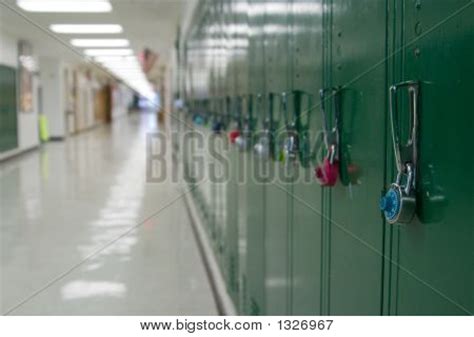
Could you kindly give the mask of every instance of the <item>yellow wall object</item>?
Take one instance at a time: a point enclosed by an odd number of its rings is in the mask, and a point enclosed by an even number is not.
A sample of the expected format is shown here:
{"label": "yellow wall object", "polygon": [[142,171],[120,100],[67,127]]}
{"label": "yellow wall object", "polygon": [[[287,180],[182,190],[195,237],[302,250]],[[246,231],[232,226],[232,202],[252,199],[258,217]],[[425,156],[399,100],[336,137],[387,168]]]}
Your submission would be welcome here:
{"label": "yellow wall object", "polygon": [[49,140],[49,136],[48,121],[45,115],[40,115],[39,120],[40,139],[41,139],[42,142],[45,142]]}

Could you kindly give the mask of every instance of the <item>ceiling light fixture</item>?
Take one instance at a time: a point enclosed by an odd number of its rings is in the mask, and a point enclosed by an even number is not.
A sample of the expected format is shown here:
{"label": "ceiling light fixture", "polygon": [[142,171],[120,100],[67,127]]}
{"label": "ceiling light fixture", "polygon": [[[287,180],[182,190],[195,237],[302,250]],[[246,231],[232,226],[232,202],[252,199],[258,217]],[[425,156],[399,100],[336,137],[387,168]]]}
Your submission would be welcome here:
{"label": "ceiling light fixture", "polygon": [[128,47],[129,45],[129,41],[125,39],[73,39],[70,42],[73,46],[78,47]]}
{"label": "ceiling light fixture", "polygon": [[136,61],[138,62],[137,58],[133,55],[129,56],[98,56],[94,57],[95,61],[100,62],[131,62]]}
{"label": "ceiling light fixture", "polygon": [[108,0],[17,0],[17,5],[22,9],[26,11],[33,12],[73,12],[77,13],[82,12],[112,12],[112,6]]}
{"label": "ceiling light fixture", "polygon": [[121,25],[115,24],[52,24],[49,29],[56,33],[69,34],[115,34],[122,33],[123,29]]}
{"label": "ceiling light fixture", "polygon": [[83,52],[88,56],[126,56],[134,54],[132,53],[134,52],[130,49],[87,49]]}

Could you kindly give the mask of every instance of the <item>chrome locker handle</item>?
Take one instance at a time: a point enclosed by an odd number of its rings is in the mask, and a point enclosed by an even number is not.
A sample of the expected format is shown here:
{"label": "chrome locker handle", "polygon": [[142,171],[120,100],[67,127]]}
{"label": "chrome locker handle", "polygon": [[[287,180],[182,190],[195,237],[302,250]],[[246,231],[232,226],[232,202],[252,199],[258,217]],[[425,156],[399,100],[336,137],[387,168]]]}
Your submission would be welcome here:
{"label": "chrome locker handle", "polygon": [[[380,209],[382,210],[387,221],[392,224],[397,223],[408,223],[412,221],[416,211],[416,179],[418,152],[418,142],[419,104],[420,86],[418,81],[406,81],[391,86],[389,90],[389,102],[392,139],[397,172],[396,181],[390,187],[385,196],[380,199]],[[402,144],[401,137],[401,131],[399,123],[398,98],[398,91],[403,88],[408,91],[409,99],[410,123],[410,135],[406,144]]]}

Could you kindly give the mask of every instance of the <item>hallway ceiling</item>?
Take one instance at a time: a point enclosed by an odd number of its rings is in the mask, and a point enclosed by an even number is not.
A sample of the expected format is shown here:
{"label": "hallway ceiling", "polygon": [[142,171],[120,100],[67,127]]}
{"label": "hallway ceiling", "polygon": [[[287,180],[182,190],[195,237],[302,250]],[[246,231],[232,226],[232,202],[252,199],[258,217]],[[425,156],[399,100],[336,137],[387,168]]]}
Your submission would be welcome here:
{"label": "hallway ceiling", "polygon": [[[32,41],[35,53],[40,56],[58,56],[70,62],[81,62],[82,48],[73,48],[69,43],[72,38],[125,38],[130,40],[130,46],[137,56],[146,47],[159,54],[161,64],[166,62],[170,51],[173,47],[178,25],[182,20],[186,10],[195,0],[110,0],[113,6],[113,11],[109,13],[41,13],[25,12],[18,7],[15,0],[0,0],[0,28],[15,37]],[[89,35],[74,34],[74,35],[52,33],[49,29],[50,24],[119,24],[123,26],[123,34],[103,35],[99,34]]]}

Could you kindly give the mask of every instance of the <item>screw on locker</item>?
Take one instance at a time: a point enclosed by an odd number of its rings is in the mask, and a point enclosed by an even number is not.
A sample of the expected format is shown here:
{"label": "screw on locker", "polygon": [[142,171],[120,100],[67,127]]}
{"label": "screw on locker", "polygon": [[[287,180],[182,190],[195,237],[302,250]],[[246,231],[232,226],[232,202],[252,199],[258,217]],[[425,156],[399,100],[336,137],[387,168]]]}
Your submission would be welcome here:
{"label": "screw on locker", "polygon": [[[416,179],[418,152],[417,154],[418,134],[419,83],[415,81],[407,81],[391,86],[389,91],[391,130],[397,173],[396,181],[390,187],[384,196],[380,201],[380,209],[382,210],[387,221],[392,224],[397,223],[408,223],[412,221],[416,211]],[[410,137],[406,144],[402,144],[400,133],[398,107],[398,90],[402,88],[407,88],[410,102],[410,122],[411,124]]]}

